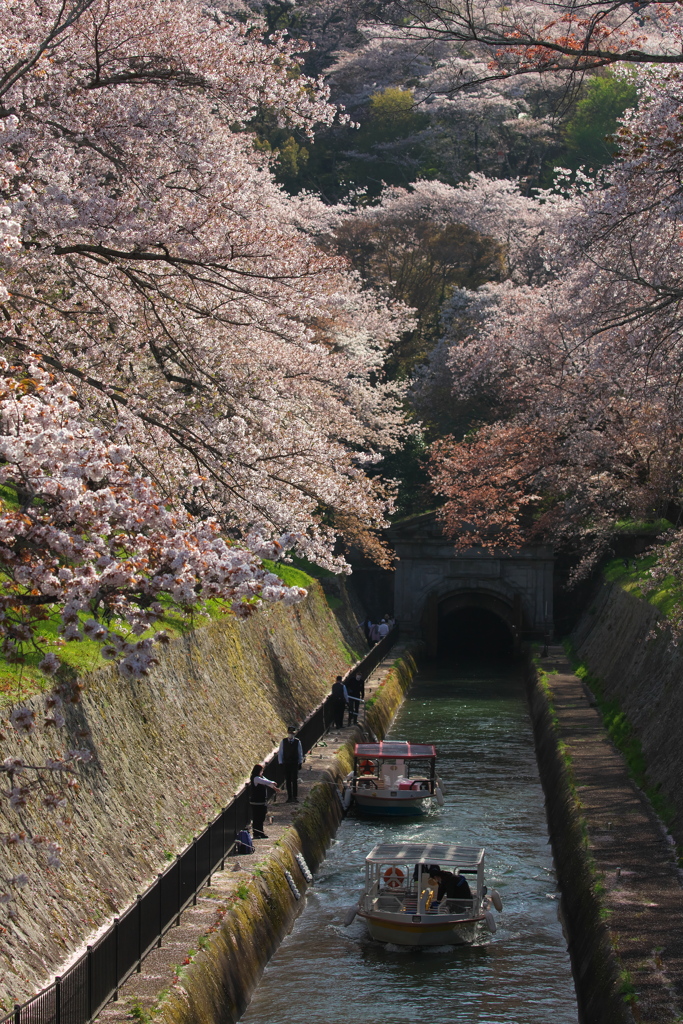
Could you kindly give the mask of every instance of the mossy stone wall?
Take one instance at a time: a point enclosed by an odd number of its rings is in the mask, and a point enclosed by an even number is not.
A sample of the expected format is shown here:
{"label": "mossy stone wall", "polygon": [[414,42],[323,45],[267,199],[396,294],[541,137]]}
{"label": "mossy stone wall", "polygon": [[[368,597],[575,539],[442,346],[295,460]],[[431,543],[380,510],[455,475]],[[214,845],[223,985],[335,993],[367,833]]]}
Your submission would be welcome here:
{"label": "mossy stone wall", "polygon": [[[35,993],[141,892],[168,863],[230,800],[256,762],[263,760],[279,742],[288,724],[301,722],[327,693],[336,674],[345,671],[367,648],[354,620],[339,624],[318,584],[314,584],[306,601],[295,607],[274,606],[243,622],[230,618],[213,622],[170,644],[148,677],[131,683],[112,669],[86,675],[83,703],[69,707],[67,728],[59,734],[39,732],[26,740],[9,736],[7,754],[22,754],[33,763],[64,748],[84,746],[78,731],[89,730],[95,760],[81,769],[81,787],[67,813],[73,823],[62,828],[35,803],[23,819],[25,828],[58,839],[64,849],[62,870],[45,872],[41,855],[29,847],[15,852],[3,844],[0,848],[0,868],[4,877],[26,871],[32,881],[16,898],[17,921],[0,930],[0,1006],[7,1009]],[[2,800],[0,832],[13,831],[17,823]]]}
{"label": "mossy stone wall", "polygon": [[683,649],[672,646],[666,628],[659,630],[663,615],[646,600],[627,592],[617,583],[604,585],[598,590],[571,638],[578,657],[600,681],[606,698],[617,700],[641,744],[650,784],[660,791],[672,813],[667,818],[667,824],[678,845],[683,847],[683,749],[680,724],[683,719]]}

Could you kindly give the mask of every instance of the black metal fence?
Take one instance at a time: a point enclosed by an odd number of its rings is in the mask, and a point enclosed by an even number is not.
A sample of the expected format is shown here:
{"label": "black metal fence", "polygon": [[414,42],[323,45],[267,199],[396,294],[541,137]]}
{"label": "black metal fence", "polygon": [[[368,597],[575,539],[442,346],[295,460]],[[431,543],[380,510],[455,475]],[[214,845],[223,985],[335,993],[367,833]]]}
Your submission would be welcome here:
{"label": "black metal fence", "polygon": [[[165,933],[179,922],[182,911],[191,903],[196,903],[198,892],[204,887],[234,849],[237,835],[251,820],[248,789],[245,784],[219,815],[175,860],[157,879],[113,924],[69,969],[50,986],[22,1005],[17,1004],[12,1012],[1,1020],[1,1024],[87,1024],[113,998],[117,997],[119,988],[134,971],[140,971],[143,958],[156,946],[160,946]],[[332,721],[330,698],[326,698],[306,719],[297,733],[306,754],[324,734]],[[373,648],[349,673],[359,671],[367,678],[396,640],[397,632],[396,628]],[[285,775],[274,754],[266,763],[266,773],[280,783]]]}

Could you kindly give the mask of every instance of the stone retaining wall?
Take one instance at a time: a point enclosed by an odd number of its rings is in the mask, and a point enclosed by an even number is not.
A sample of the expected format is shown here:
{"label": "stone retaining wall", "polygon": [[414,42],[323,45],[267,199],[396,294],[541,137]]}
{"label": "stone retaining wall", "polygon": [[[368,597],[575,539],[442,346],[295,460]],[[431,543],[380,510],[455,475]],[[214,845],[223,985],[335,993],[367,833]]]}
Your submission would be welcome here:
{"label": "stone retaining wall", "polygon": [[572,637],[579,658],[600,681],[606,697],[617,700],[641,743],[650,782],[661,791],[673,813],[667,823],[680,848],[683,849],[683,745],[681,741],[681,722],[683,718],[683,649],[672,646],[666,631],[655,638],[653,633],[663,616],[654,606],[615,583],[602,586],[596,593]]}
{"label": "stone retaining wall", "polygon": [[[31,884],[17,893],[17,923],[5,919],[0,927],[0,1007],[6,1011],[36,993],[144,889],[167,864],[230,800],[257,761],[264,759],[279,742],[288,724],[301,722],[329,691],[332,679],[365,653],[366,644],[352,617],[342,629],[317,583],[305,601],[295,607],[274,606],[243,622],[231,618],[215,621],[172,643],[161,653],[161,662],[142,680],[126,681],[113,669],[86,675],[82,704],[69,706],[67,728],[56,734],[40,731],[22,742],[14,733],[7,738],[6,751],[36,762],[65,748],[84,746],[78,731],[89,730],[95,760],[81,769],[81,788],[68,812],[72,825],[60,829],[36,801],[22,821],[27,831],[58,839],[64,849],[62,870],[44,870],[40,853],[28,847],[16,852],[0,845],[0,874],[5,877],[26,871]],[[0,804],[0,832],[14,831],[18,826],[3,800]]]}
{"label": "stone retaining wall", "polygon": [[562,648],[555,647],[541,660],[539,671],[530,670],[529,693],[542,782],[575,979],[581,1021],[585,1024],[623,1024],[631,1021],[664,1024],[683,1019],[683,895],[671,840],[644,794],[634,783],[625,760],[609,739],[593,693],[574,672]]}

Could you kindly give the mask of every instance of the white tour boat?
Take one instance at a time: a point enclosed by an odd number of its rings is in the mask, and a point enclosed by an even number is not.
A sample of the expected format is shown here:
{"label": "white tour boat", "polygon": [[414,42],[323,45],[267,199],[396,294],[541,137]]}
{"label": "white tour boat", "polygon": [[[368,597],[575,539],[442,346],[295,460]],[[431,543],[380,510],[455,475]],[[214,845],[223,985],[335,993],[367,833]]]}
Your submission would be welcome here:
{"label": "white tour boat", "polygon": [[[366,857],[365,888],[356,906],[347,913],[345,923],[349,925],[356,915],[364,919],[372,938],[385,942],[411,946],[431,946],[469,943],[473,941],[478,923],[482,922],[494,933],[496,929],[495,920],[490,908],[503,909],[499,894],[494,889],[489,895],[484,884],[484,849],[456,844],[385,844],[378,844]],[[438,873],[444,890],[456,891],[462,887],[468,898],[455,898],[445,894],[439,901],[437,885],[429,880],[434,873]],[[468,884],[459,883],[458,876],[462,876]]]}
{"label": "white tour boat", "polygon": [[432,745],[411,743],[404,741],[384,741],[373,743],[360,743],[355,746],[353,772],[348,776],[345,796],[347,807],[354,800],[358,809],[367,813],[380,815],[397,814],[423,814],[430,799],[434,798],[443,806],[443,790],[436,773],[436,748]]}

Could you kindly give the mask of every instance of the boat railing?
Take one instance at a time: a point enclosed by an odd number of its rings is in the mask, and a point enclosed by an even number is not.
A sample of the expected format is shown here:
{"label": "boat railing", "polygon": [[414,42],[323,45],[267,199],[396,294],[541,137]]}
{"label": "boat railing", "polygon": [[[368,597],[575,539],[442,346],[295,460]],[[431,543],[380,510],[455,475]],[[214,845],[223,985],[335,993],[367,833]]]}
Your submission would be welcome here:
{"label": "boat railing", "polygon": [[398,897],[394,895],[381,895],[375,900],[374,908],[379,911],[390,912],[401,912],[404,907],[403,901]]}
{"label": "boat railing", "polygon": [[443,899],[433,912],[440,914],[457,915],[470,916],[474,909],[474,900],[458,899]]}
{"label": "boat railing", "polygon": [[[366,893],[362,901],[364,910],[388,913],[403,913],[411,915],[416,913],[418,908],[418,897],[416,893],[407,891],[393,892],[377,890],[374,885],[370,892]],[[472,916],[476,908],[474,899],[447,899],[431,904],[425,912],[429,915],[446,915],[456,917],[468,918]]]}

